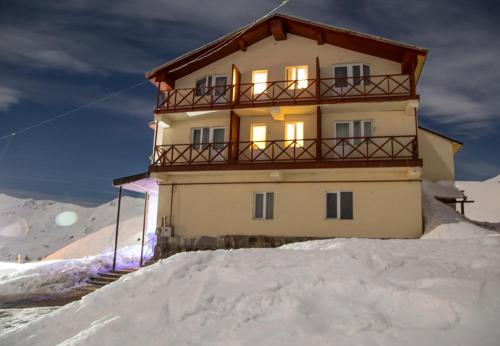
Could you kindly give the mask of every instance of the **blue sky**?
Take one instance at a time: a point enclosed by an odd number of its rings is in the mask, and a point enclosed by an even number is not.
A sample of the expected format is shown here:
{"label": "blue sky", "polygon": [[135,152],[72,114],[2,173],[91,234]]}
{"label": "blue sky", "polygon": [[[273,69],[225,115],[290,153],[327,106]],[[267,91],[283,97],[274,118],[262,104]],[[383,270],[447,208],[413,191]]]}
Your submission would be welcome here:
{"label": "blue sky", "polygon": [[[0,137],[144,80],[144,72],[260,17],[280,2],[267,0],[161,1],[98,1],[92,0],[40,1],[20,0],[0,3]],[[292,0],[280,12],[430,48],[429,55],[418,88],[421,99],[420,120],[422,124],[463,141],[465,145],[456,157],[457,180],[481,180],[500,174],[500,68],[497,63],[500,52],[500,3],[493,1],[417,1],[373,0],[358,1]],[[113,199],[117,193],[110,183],[114,178],[146,171],[152,143],[152,132],[146,124],[151,120],[155,97],[153,85],[146,83],[133,90],[54,122],[0,142],[0,191],[15,195],[90,203],[97,203]]]}

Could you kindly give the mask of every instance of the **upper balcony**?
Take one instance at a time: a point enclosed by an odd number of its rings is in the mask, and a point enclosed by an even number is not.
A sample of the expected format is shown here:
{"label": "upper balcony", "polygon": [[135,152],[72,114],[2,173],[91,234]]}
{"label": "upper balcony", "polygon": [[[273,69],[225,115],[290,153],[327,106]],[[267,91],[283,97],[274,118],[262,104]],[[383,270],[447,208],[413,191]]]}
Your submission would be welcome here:
{"label": "upper balcony", "polygon": [[319,78],[319,70],[316,78],[311,79],[276,81],[268,81],[260,83],[244,83],[224,84],[199,88],[192,88],[174,89],[167,91],[158,91],[156,113],[164,113],[210,110],[278,106],[323,104],[349,102],[389,101],[406,99],[416,97],[415,82],[412,74],[396,74],[333,78]]}

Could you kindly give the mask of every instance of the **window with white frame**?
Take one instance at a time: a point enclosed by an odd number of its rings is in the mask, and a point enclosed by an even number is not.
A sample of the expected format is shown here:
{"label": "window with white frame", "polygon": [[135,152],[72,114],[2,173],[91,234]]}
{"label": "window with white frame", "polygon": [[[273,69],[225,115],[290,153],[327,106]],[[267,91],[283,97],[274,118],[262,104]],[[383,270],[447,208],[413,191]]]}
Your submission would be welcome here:
{"label": "window with white frame", "polygon": [[212,90],[213,96],[220,96],[226,93],[226,89],[227,79],[226,75],[210,75],[197,80],[196,83],[195,95],[198,96],[210,95],[210,90]]}
{"label": "window with white frame", "polygon": [[333,75],[335,79],[334,86],[337,88],[345,88],[349,86],[357,86],[362,84],[366,85],[370,85],[370,65],[366,64],[344,64],[340,65],[333,65]]}
{"label": "window with white frame", "polygon": [[267,87],[267,83],[268,71],[266,70],[254,70],[252,73],[253,93],[254,94],[260,94],[266,91]]}
{"label": "window with white frame", "polygon": [[308,84],[308,68],[307,64],[302,66],[292,66],[286,67],[286,76],[289,87],[289,89],[302,89],[307,88]]}
{"label": "window with white frame", "polygon": [[341,121],[335,122],[335,136],[338,138],[350,138],[354,137],[352,141],[353,144],[360,144],[364,137],[372,137],[372,120],[355,120],[353,121]]}
{"label": "window with white frame", "polygon": [[202,150],[207,148],[209,143],[214,143],[213,148],[217,150],[221,150],[224,146],[225,128],[221,127],[205,127],[201,128],[192,128],[191,142],[194,150]]}
{"label": "window with white frame", "polygon": [[266,145],[266,135],[267,129],[266,125],[262,125],[254,124],[251,127],[251,137],[254,150],[255,149],[265,149]]}
{"label": "window with white frame", "polygon": [[298,146],[303,147],[304,143],[304,123],[302,122],[289,122],[291,123],[286,123],[285,144],[287,146]]}
{"label": "window with white frame", "polygon": [[274,192],[254,192],[254,201],[253,218],[256,219],[269,220],[273,219],[274,215]]}
{"label": "window with white frame", "polygon": [[340,192],[326,192],[326,218],[329,219],[353,220],[353,192]]}

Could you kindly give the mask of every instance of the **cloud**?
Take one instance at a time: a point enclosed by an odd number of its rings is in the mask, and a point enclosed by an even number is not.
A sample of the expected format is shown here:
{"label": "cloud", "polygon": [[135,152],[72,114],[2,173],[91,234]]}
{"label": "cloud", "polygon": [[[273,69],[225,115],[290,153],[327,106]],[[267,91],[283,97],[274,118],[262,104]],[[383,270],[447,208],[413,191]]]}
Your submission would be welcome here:
{"label": "cloud", "polygon": [[20,98],[20,94],[18,90],[3,86],[0,85],[0,111],[6,111],[11,106],[19,102]]}

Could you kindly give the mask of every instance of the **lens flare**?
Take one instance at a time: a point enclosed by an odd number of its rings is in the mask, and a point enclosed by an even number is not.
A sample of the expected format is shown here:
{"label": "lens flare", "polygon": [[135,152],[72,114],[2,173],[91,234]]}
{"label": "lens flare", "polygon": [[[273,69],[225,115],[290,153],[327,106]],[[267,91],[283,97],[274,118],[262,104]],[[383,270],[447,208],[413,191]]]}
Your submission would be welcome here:
{"label": "lens flare", "polygon": [[23,219],[22,219],[4,227],[0,227],[0,236],[9,237],[15,238],[14,237],[24,238],[28,235],[27,234],[29,227],[27,222]]}
{"label": "lens flare", "polygon": [[78,215],[76,212],[72,211],[65,211],[58,214],[55,219],[56,224],[60,226],[65,227],[70,226],[74,224],[78,221]]}

